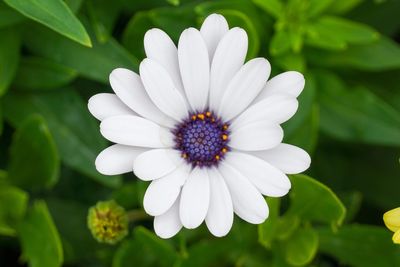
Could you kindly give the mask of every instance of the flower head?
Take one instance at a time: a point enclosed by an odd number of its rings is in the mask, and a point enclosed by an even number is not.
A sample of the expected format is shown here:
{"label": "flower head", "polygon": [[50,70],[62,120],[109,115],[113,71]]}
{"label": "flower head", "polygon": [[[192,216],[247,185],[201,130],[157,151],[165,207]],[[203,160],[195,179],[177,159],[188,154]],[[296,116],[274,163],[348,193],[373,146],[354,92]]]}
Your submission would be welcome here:
{"label": "flower head", "polygon": [[292,71],[280,74],[268,81],[271,68],[266,58],[255,58],[245,63],[248,41],[246,32],[240,28],[229,28],[224,16],[213,14],[206,18],[200,29],[188,28],[181,34],[177,47],[167,34],[159,29],[151,29],[145,34],[144,43],[146,57],[140,64],[139,75],[127,69],[114,69],[110,75],[110,82],[115,94],[99,94],[92,97],[88,105],[92,114],[101,121],[100,130],[103,136],[115,144],[101,152],[96,160],[96,167],[99,172],[110,175],[120,174],[133,171],[138,178],[151,182],[144,196],[144,207],[146,212],[154,217],[154,227],[158,236],[165,238],[173,237],[183,226],[190,229],[198,227],[204,220],[212,235],[225,236],[232,227],[234,213],[244,220],[256,224],[262,223],[268,216],[268,207],[263,195],[278,197],[286,195],[291,187],[290,181],[286,175],[302,172],[308,168],[311,160],[305,151],[297,147],[282,143],[283,131],[280,125],[294,115],[298,107],[297,96],[301,93],[305,82],[302,74]]}
{"label": "flower head", "polygon": [[395,209],[394,209],[387,212],[383,215],[383,219],[385,224],[388,229],[394,232],[393,238],[392,238],[394,243],[399,244],[400,244],[400,207]]}
{"label": "flower head", "polygon": [[115,201],[111,200],[109,201],[100,201],[94,206],[89,209],[87,220],[88,227],[96,240],[101,243],[115,244],[124,238],[128,233],[128,217],[123,207],[119,206]]}

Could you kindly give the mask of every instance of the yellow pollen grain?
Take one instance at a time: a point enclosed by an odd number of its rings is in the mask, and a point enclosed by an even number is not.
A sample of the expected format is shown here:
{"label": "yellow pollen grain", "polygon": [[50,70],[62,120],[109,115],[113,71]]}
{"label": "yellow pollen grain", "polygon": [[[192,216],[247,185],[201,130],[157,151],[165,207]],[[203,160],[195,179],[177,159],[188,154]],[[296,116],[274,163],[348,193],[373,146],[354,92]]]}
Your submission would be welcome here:
{"label": "yellow pollen grain", "polygon": [[191,119],[194,120],[196,120],[197,116],[196,118],[196,115],[192,115]]}
{"label": "yellow pollen grain", "polygon": [[182,156],[185,160],[188,156],[186,153],[183,153]]}
{"label": "yellow pollen grain", "polygon": [[223,130],[227,130],[228,129],[228,125],[224,124],[226,125],[223,125]]}
{"label": "yellow pollen grain", "polygon": [[226,153],[227,152],[227,148],[222,148],[221,152],[222,150],[222,153]]}
{"label": "yellow pollen grain", "polygon": [[224,134],[223,133],[222,138],[225,142],[228,138],[228,135]]}
{"label": "yellow pollen grain", "polygon": [[204,120],[205,116],[203,113],[201,113],[197,115],[198,118],[202,120]]}
{"label": "yellow pollen grain", "polygon": [[215,158],[216,160],[220,160],[220,156],[218,155],[216,155]]}
{"label": "yellow pollen grain", "polygon": [[210,117],[211,116],[211,112],[209,111],[207,111],[206,114],[207,117]]}

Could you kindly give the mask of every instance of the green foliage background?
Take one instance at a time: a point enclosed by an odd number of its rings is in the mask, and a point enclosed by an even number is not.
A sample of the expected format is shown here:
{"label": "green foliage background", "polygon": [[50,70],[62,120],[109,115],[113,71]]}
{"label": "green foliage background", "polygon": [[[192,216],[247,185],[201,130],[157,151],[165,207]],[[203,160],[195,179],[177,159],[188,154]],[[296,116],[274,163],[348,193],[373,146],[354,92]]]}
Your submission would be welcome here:
{"label": "green foliage background", "polygon": [[[0,266],[56,267],[61,266],[110,266],[114,267],[137,266],[322,266],[389,267],[400,266],[400,248],[391,243],[391,233],[383,227],[382,212],[400,205],[399,155],[400,139],[400,0],[223,0],[217,1],[167,0],[0,0]],[[87,98],[99,92],[109,92],[108,75],[116,66],[136,70],[144,56],[143,35],[149,28],[158,27],[166,31],[177,42],[181,31],[190,26],[198,26],[207,15],[215,12],[224,15],[231,26],[242,26],[250,36],[248,58],[262,56],[271,60],[273,75],[286,70],[298,70],[306,75],[306,86],[300,98],[300,108],[295,117],[284,125],[286,141],[304,148],[312,155],[313,163],[306,175],[291,176],[293,187],[288,197],[280,199],[267,199],[270,206],[270,217],[262,226],[251,225],[236,219],[231,233],[226,238],[215,238],[203,227],[190,231],[184,230],[171,240],[158,239],[152,231],[152,218],[140,216],[130,224],[130,235],[117,246],[97,244],[86,227],[87,210],[99,200],[114,199],[128,210],[141,212],[143,195],[147,184],[136,179],[133,174],[109,177],[101,175],[94,168],[94,158],[108,143],[99,135],[98,124],[89,114],[86,106]]]}

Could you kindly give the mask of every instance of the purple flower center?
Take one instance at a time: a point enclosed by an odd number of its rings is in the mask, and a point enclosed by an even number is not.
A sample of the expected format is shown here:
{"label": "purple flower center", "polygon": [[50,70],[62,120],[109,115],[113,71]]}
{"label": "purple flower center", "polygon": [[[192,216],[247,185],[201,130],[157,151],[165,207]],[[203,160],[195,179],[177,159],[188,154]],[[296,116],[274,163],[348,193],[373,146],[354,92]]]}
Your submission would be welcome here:
{"label": "purple flower center", "polygon": [[194,166],[210,166],[217,165],[219,161],[223,158],[225,154],[229,149],[227,145],[229,140],[228,124],[222,122],[218,117],[214,116],[212,112],[206,111],[207,112],[193,114],[189,116],[189,118],[178,124],[174,131],[175,137],[176,149],[180,150],[183,158],[188,162]]}

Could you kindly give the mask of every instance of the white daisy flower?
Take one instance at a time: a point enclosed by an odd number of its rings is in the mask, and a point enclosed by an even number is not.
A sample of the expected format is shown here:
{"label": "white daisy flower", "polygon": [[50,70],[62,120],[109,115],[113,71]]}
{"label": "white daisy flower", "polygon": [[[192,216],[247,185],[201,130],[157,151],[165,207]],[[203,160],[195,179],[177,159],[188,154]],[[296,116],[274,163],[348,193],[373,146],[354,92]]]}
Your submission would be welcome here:
{"label": "white daisy flower", "polygon": [[193,229],[205,222],[211,233],[216,236],[225,236],[232,228],[234,213],[242,219],[253,224],[259,224],[267,219],[269,210],[263,195],[274,197],[284,196],[291,189],[290,181],[286,175],[302,172],[308,168],[311,161],[309,155],[302,149],[282,142],[283,131],[280,125],[294,115],[298,107],[297,97],[303,89],[305,81],[302,74],[292,71],[278,75],[267,82],[271,68],[269,62],[263,58],[255,58],[245,63],[248,41],[246,32],[240,28],[229,29],[224,16],[213,14],[206,18],[200,29],[188,28],[181,34],[177,48],[166,33],[159,29],[151,29],[145,34],[144,45],[147,58],[141,61],[139,75],[127,69],[114,69],[110,75],[110,82],[115,94],[104,93],[93,96],[88,103],[90,112],[101,121],[100,130],[104,137],[115,144],[102,151],[96,159],[96,168],[101,174],[116,175],[133,171],[140,179],[151,182],[144,196],[144,210],[154,218],[154,228],[157,235],[167,239],[178,233],[182,227]]}

